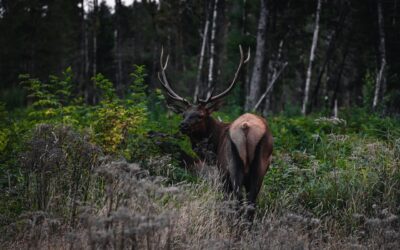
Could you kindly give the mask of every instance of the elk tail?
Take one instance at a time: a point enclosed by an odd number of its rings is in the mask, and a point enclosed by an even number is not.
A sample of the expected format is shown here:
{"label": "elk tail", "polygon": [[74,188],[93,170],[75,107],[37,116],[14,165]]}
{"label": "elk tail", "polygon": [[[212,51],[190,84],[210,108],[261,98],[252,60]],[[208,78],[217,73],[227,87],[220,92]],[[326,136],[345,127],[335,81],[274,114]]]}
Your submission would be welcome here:
{"label": "elk tail", "polygon": [[242,131],[243,131],[245,135],[246,137],[249,129],[249,124],[247,122],[243,122],[241,126]]}

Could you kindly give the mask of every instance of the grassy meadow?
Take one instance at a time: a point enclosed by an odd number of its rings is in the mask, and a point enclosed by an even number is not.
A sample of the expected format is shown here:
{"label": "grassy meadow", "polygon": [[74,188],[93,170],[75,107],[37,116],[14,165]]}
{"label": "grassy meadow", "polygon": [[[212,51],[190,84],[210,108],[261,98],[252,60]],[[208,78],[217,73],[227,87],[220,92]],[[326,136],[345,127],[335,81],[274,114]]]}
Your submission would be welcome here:
{"label": "grassy meadow", "polygon": [[[129,92],[122,97],[117,95],[112,83],[103,76],[98,74],[93,80],[100,97],[96,105],[86,105],[72,93],[72,73],[69,68],[59,77],[51,76],[48,83],[26,76],[20,76],[30,102],[28,108],[10,110],[0,104],[0,248],[9,249],[252,249],[400,249],[400,122],[398,118],[382,117],[362,107],[339,111],[339,118],[331,118],[323,113],[301,116],[298,109],[288,107],[287,111],[267,117],[274,139],[273,162],[265,178],[257,203],[256,217],[252,226],[240,216],[234,201],[222,193],[217,167],[209,164],[196,172],[182,163],[182,158],[194,155],[186,138],[178,132],[179,116],[167,112],[161,91],[149,93],[144,85],[145,69],[136,65]],[[231,121],[242,112],[229,98],[224,109],[214,115],[225,121]]]}

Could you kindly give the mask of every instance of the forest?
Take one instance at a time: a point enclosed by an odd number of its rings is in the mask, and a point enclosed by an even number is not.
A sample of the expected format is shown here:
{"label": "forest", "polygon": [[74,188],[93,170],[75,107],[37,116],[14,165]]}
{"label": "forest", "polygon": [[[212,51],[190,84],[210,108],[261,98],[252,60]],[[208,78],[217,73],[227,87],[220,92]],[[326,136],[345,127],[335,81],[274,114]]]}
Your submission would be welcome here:
{"label": "forest", "polygon": [[[0,249],[380,249],[400,249],[400,83],[400,3],[396,0],[211,0],[204,1],[171,0],[0,0]],[[215,121],[232,122],[244,113],[256,114],[266,120],[273,137],[272,163],[264,177],[257,199],[254,220],[247,220],[241,211],[249,207],[225,191],[220,167],[206,145],[196,145],[182,130],[182,107],[177,108],[174,102],[200,103],[222,94],[224,99],[211,108]]]}

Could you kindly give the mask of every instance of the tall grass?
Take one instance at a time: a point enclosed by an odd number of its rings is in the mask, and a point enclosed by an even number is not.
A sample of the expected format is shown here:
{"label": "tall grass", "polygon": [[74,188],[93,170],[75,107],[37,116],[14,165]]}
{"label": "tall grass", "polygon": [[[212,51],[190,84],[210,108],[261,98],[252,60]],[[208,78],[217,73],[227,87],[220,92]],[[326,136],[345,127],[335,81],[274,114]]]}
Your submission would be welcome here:
{"label": "tall grass", "polygon": [[[7,248],[94,249],[311,249],[345,249],[378,248],[383,247],[395,250],[399,245],[398,218],[387,210],[379,210],[375,217],[369,218],[362,215],[354,215],[354,219],[358,221],[358,232],[347,236],[340,231],[341,227],[332,218],[318,217],[304,211],[296,213],[287,208],[278,206],[259,210],[254,222],[250,227],[236,212],[234,201],[225,198],[221,190],[220,182],[214,166],[208,166],[211,170],[208,178],[196,183],[178,183],[174,185],[166,185],[163,177],[150,176],[147,171],[136,164],[132,164],[122,161],[107,161],[98,168],[95,175],[104,181],[105,192],[102,200],[80,207],[80,221],[79,226],[67,230],[60,221],[43,212],[28,213],[21,218],[26,224],[15,241],[2,245]],[[159,163],[160,168],[165,167]]]}

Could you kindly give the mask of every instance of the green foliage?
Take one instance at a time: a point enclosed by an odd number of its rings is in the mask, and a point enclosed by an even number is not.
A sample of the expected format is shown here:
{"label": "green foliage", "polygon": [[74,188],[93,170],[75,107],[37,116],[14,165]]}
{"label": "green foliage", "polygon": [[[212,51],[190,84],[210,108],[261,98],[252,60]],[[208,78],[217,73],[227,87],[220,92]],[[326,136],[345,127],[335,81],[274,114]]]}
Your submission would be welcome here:
{"label": "green foliage", "polygon": [[101,102],[105,103],[112,102],[117,98],[115,89],[112,82],[103,75],[100,73],[93,77],[92,79],[96,88],[99,90],[100,90],[100,96]]}
{"label": "green foliage", "polygon": [[107,153],[115,153],[121,148],[121,144],[125,143],[128,134],[143,135],[143,130],[142,126],[146,120],[146,110],[136,106],[127,107],[114,101],[109,102],[101,103],[93,117],[95,120],[93,124],[93,128],[95,135],[95,139],[104,149]]}
{"label": "green foliage", "polygon": [[73,80],[73,76],[72,69],[73,68],[69,67],[64,71],[62,73],[62,77],[58,77],[53,75],[50,75],[49,80],[51,86],[52,86],[51,90],[53,90],[55,94],[57,100],[60,104],[60,106],[65,106],[69,104],[72,100],[72,89],[74,85]]}
{"label": "green foliage", "polygon": [[31,78],[29,74],[20,75],[20,79],[21,83],[28,92],[28,97],[32,102],[32,110],[27,114],[31,119],[37,122],[43,121],[50,122],[67,122],[74,110],[75,109],[71,109],[72,100],[73,77],[72,69],[69,67],[62,73],[62,77],[58,77],[53,75],[49,75],[49,82],[45,83],[36,78]]}
{"label": "green foliage", "polygon": [[[95,139],[104,149],[108,153],[116,153],[128,144],[134,144],[139,148],[144,138],[146,130],[144,126],[147,120],[147,101],[145,91],[145,85],[144,80],[145,74],[145,70],[143,66],[135,66],[135,70],[132,74],[134,79],[130,87],[130,96],[126,99],[122,99],[118,97],[112,83],[102,75],[98,74],[93,80],[97,88],[101,90],[100,102],[93,116],[94,121],[93,128],[95,135]],[[130,159],[138,152],[131,152],[124,150],[124,155]]]}
{"label": "green foliage", "polygon": [[[131,158],[136,154],[125,151],[128,137],[132,140],[129,142],[138,145],[142,144],[145,139],[146,130],[144,125],[147,120],[147,96],[145,92],[146,89],[144,81],[146,75],[144,66],[135,65],[135,69],[132,74],[133,80],[129,90],[129,96],[125,99],[121,99],[117,94],[112,82],[101,74],[96,75],[93,79],[100,101],[98,105],[90,107],[82,103],[79,98],[73,98],[72,93],[74,87],[72,69],[68,68],[62,73],[61,77],[53,76],[49,76],[49,82],[45,83],[28,75],[20,75],[21,82],[28,91],[28,96],[32,102],[32,109],[29,109],[28,114],[29,118],[35,123],[43,122],[50,123],[60,123],[69,124],[81,129],[89,127],[93,130],[93,139],[102,146],[105,152],[116,154],[123,153]],[[133,134],[136,139],[131,139]]]}
{"label": "green foliage", "polygon": [[10,131],[7,129],[1,129],[0,132],[0,152],[1,152],[6,148],[9,138]]}
{"label": "green foliage", "polygon": [[400,137],[400,118],[381,117],[373,113],[369,112],[364,109],[351,109],[343,111],[343,119],[347,120],[346,133],[357,133],[361,135],[378,138],[387,141]]}
{"label": "green foliage", "polygon": [[354,214],[361,214],[365,216],[375,216],[375,207],[384,208],[396,212],[400,195],[400,171],[397,166],[400,160],[398,151],[400,124],[398,120],[387,118],[383,119],[360,110],[348,110],[352,115],[346,114],[347,120],[305,117],[288,118],[280,117],[275,117],[269,121],[274,137],[274,163],[265,178],[264,192],[260,199],[261,204],[267,208],[285,207],[291,210],[304,210],[310,212],[319,217],[326,217],[331,218],[345,226],[350,230],[355,223]]}
{"label": "green foliage", "polygon": [[130,95],[128,99],[128,104],[138,105],[140,106],[147,107],[147,97],[148,95],[146,94],[147,86],[145,83],[145,77],[147,76],[146,72],[145,67],[144,65],[134,65],[134,70],[130,75],[133,80],[129,88],[130,92]]}
{"label": "green foliage", "polygon": [[27,74],[25,75],[20,75],[21,84],[26,88],[28,92],[28,97],[32,100],[32,106],[34,110],[29,113],[29,116],[35,119],[44,119],[55,116],[55,108],[57,108],[59,104],[56,99],[56,96],[52,92],[51,85],[42,82],[38,79],[29,77],[31,76]]}

